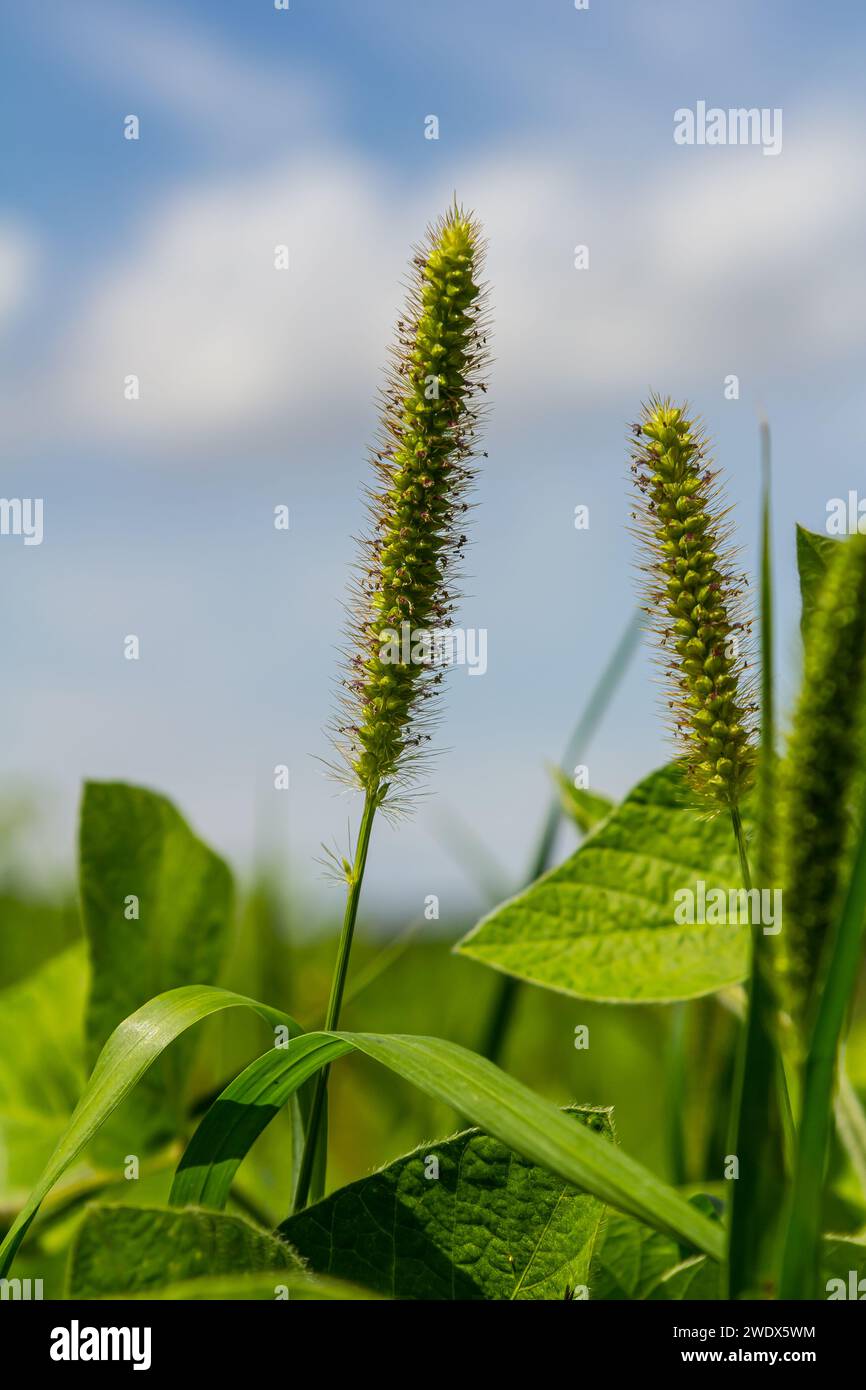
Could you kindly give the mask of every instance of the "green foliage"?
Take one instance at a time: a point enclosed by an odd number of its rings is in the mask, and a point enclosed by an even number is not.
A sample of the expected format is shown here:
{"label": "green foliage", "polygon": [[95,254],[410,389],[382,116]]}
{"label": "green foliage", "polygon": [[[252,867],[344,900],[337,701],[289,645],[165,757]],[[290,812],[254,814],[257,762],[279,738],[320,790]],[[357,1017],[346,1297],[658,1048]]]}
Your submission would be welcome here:
{"label": "green foliage", "polygon": [[804,1039],[810,1007],[814,1008],[820,966],[828,938],[840,913],[858,827],[855,809],[863,777],[866,746],[866,537],[858,535],[836,544],[815,601],[807,635],[803,681],[780,779],[780,839],[785,905],[785,929],[778,939],[777,982],[781,1005],[792,1015],[799,1039]]}
{"label": "green foliage", "polygon": [[0,992],[0,1200],[22,1202],[33,1185],[69,1121],[84,1082],[83,1029],[86,975],[83,951],[78,945],[46,962],[30,976]]}
{"label": "green foliage", "polygon": [[735,849],[728,824],[699,817],[686,801],[677,766],[654,773],[638,785],[608,819],[569,860],[484,919],[459,945],[461,953],[527,980],[583,998],[632,1002],[667,1001],[697,997],[743,980],[748,968],[748,931],[740,926],[675,923],[676,891],[696,886],[698,878],[713,886],[739,886]]}
{"label": "green foliage", "polygon": [[648,577],[649,612],[657,628],[664,663],[670,677],[670,707],[684,752],[685,767],[695,795],[710,808],[736,807],[753,783],[755,758],[751,729],[752,704],[744,680],[743,638],[748,628],[742,604],[742,581],[734,574],[731,557],[724,555],[728,532],[716,477],[707,458],[707,441],[695,422],[669,401],[653,396],[636,425],[632,467],[643,540],[644,570]]}
{"label": "green foliage", "polygon": [[461,1047],[441,1039],[399,1035],[307,1033],[293,1041],[289,1049],[273,1049],[250,1065],[214,1103],[193,1139],[179,1171],[185,1175],[182,1199],[224,1204],[235,1171],[256,1134],[267,1125],[276,1108],[316,1070],[330,1066],[339,1056],[355,1050],[392,1070],[412,1084],[453,1107],[514,1152],[618,1208],[718,1259],[722,1244],[720,1233],[707,1219],[645,1168],[589,1129],[571,1122],[562,1112],[492,1064]]}
{"label": "green foliage", "polygon": [[605,1222],[603,1233],[592,1269],[591,1295],[594,1300],[641,1300],[649,1297],[661,1278],[680,1261],[679,1247],[673,1239],[617,1212],[611,1212]]}
{"label": "green foliage", "polygon": [[[91,964],[91,984],[87,1014],[87,1038],[92,1061],[117,1025],[148,1000],[182,984],[213,984],[219,975],[231,931],[232,883],[227,865],[193,834],[174,806],[166,798],[144,789],[120,783],[86,783],[80,823],[80,885],[82,913]],[[190,1048],[182,1043],[165,1064],[152,1070],[125,1111],[116,1141],[103,1143],[105,1159],[120,1164],[131,1143],[138,1152],[165,1142],[177,1131],[183,1079],[189,1072]]]}
{"label": "green foliage", "polygon": [[24,979],[46,962],[74,943],[80,935],[74,905],[63,901],[56,903],[49,898],[24,896],[22,889],[14,892],[0,892],[0,989]]}
{"label": "green foliage", "polygon": [[[566,1289],[588,1284],[590,1264],[604,1213],[603,1203],[522,1159],[489,1136],[472,1129],[445,1140],[431,1142],[285,1222],[280,1231],[315,1271],[354,1281],[389,1297],[431,1300],[511,1299],[562,1300]],[[574,1109],[574,1119],[610,1136],[610,1121],[603,1111]]]}
{"label": "green foliage", "polygon": [[90,1206],[72,1248],[69,1267],[69,1297],[87,1299],[146,1294],[156,1289],[206,1277],[301,1269],[301,1263],[286,1242],[254,1227],[249,1221],[233,1216],[193,1210],[178,1210],[106,1205]]}
{"label": "green foliage", "polygon": [[184,986],[150,1001],[118,1026],[103,1049],[69,1123],[51,1155],[39,1179],[0,1246],[0,1277],[4,1276],[45,1196],[100,1130],[107,1119],[134,1088],[167,1046],[194,1024],[222,1009],[240,1007],[251,1008],[272,1024],[280,1024],[296,1034],[299,1030],[293,1020],[273,1009],[226,990],[205,986]]}
{"label": "green foliage", "polygon": [[615,803],[608,797],[588,789],[576,787],[572,778],[560,769],[554,769],[553,774],[559,795],[563,813],[572,820],[579,831],[584,835],[589,833],[602,823],[614,809]]}
{"label": "green foliage", "polygon": [[819,592],[832,556],[842,542],[825,534],[810,531],[798,524],[796,528],[796,554],[801,596],[801,632],[804,638],[817,604]]}

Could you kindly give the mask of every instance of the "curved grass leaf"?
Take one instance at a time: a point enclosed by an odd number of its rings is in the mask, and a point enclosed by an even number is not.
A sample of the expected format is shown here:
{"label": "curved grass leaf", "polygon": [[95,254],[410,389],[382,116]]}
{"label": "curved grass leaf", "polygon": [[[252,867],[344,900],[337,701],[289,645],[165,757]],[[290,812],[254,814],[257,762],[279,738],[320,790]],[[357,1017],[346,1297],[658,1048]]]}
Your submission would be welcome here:
{"label": "curved grass leaf", "polygon": [[127,1019],[115,1030],[104,1047],[67,1127],[29,1198],[0,1246],[0,1277],[5,1276],[17,1250],[43,1199],[71,1163],[79,1156],[107,1118],[130,1092],[156,1059],[173,1040],[194,1024],[223,1009],[242,1006],[254,1010],[270,1023],[285,1025],[294,1036],[301,1031],[298,1024],[280,1011],[230,991],[209,986],[184,986],[151,1000]]}
{"label": "curved grass leaf", "polygon": [[[86,1023],[90,1065],[116,1026],[148,1000],[190,981],[213,985],[217,980],[230,934],[233,892],[230,871],[221,858],[197,838],[173,804],[163,796],[140,787],[114,782],[87,782],[84,787],[79,834],[79,876],[82,916],[91,962],[91,984]],[[100,1156],[107,1162],[121,1161],[130,1146],[140,1153],[168,1141],[177,1130],[177,1101],[190,1065],[190,1044],[183,1043],[153,1069],[123,1114],[116,1142],[107,1133],[100,1142]]]}
{"label": "curved grass leaf", "polygon": [[569,818],[584,835],[596,829],[613,811],[615,804],[611,798],[585,788],[576,787],[572,777],[559,768],[553,768],[552,773],[560,800],[563,815]]}
{"label": "curved grass leaf", "polygon": [[492,1064],[456,1044],[435,1038],[353,1033],[311,1033],[294,1040],[286,1050],[274,1049],[251,1064],[227,1089],[206,1114],[181,1163],[171,1200],[225,1204],[234,1174],[257,1134],[264,1129],[279,1106],[316,1070],[355,1049],[392,1070],[429,1095],[456,1109],[509,1149],[572,1184],[717,1259],[722,1257],[722,1230],[641,1165],[590,1130],[576,1124],[562,1112]]}
{"label": "curved grass leaf", "polygon": [[612,1002],[666,1002],[697,997],[742,981],[748,971],[749,929],[734,924],[676,923],[677,891],[705,882],[707,889],[739,887],[741,878],[728,822],[702,819],[684,800],[678,767],[669,766],[645,778],[566,862],[485,918],[457,947],[460,953],[518,977],[581,998]]}
{"label": "curved grass leaf", "polygon": [[302,1270],[300,1259],[286,1243],[237,1216],[204,1211],[110,1205],[90,1206],[73,1244],[69,1262],[68,1297],[83,1299],[146,1293],[150,1290],[207,1276],[212,1277],[264,1271]]}
{"label": "curved grass leaf", "polygon": [[[589,1271],[605,1208],[600,1201],[514,1154],[498,1141],[474,1129],[437,1142],[428,1142],[371,1176],[354,1183],[287,1220],[278,1230],[316,1272],[358,1282],[392,1298],[434,1300],[555,1300],[565,1298],[567,1289],[589,1284]],[[568,1108],[574,1123],[586,1125],[610,1138],[613,1132],[607,1112],[586,1108]]]}

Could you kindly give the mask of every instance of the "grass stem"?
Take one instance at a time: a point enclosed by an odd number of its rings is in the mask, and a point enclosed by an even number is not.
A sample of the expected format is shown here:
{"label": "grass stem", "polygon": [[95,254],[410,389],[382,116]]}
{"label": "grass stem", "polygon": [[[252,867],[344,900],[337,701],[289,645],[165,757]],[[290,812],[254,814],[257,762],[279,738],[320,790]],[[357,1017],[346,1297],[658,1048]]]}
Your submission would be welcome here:
{"label": "grass stem", "polygon": [[[374,817],[380,798],[380,793],[367,790],[365,796],[360,827],[348,888],[344,917],[324,1025],[325,1032],[337,1029],[345,987],[353,937]],[[313,1201],[323,1194],[312,1187],[320,1132],[327,1099],[328,1068],[324,1068],[317,1075],[307,1126],[303,1152],[295,1195],[294,1210],[302,1210],[312,1193]],[[324,1181],[324,1165],[321,1175],[322,1185]]]}

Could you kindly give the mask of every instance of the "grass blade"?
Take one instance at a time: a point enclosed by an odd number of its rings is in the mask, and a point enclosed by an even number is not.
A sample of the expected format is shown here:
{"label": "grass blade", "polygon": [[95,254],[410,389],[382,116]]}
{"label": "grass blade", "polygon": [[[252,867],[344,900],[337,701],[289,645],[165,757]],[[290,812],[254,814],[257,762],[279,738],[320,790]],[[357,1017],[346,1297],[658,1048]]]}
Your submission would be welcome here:
{"label": "grass blade", "polygon": [[[559,767],[564,774],[571,775],[574,764],[593,736],[639,644],[642,628],[641,613],[634,611],[571,734]],[[507,974],[501,979],[494,997],[481,1046],[481,1053],[495,1063],[499,1059],[514,1016],[521,981]],[[559,826],[564,814],[561,795],[553,794],[543,823],[524,886],[532,884],[549,868]]]}
{"label": "grass blade", "polygon": [[234,1007],[247,1007],[260,1014],[268,1023],[285,1026],[293,1037],[300,1033],[300,1027],[287,1015],[271,1007],[224,989],[208,986],[184,986],[155,997],[122,1022],[107,1040],[66,1130],[27,1201],[0,1246],[0,1277],[5,1277],[18,1248],[47,1193],[167,1046],[188,1028],[217,1011]]}
{"label": "grass blade", "polygon": [[[732,1151],[739,1159],[739,1177],[732,1184],[728,1261],[728,1289],[730,1297],[756,1296],[772,1267],[782,1199],[784,1166],[780,1106],[781,1065],[771,1030],[772,1000],[767,978],[766,940],[759,924],[752,927],[752,961],[745,1030],[742,1038],[733,1116]],[[773,882],[773,810],[775,803],[775,738],[771,521],[770,440],[768,424],[761,422],[762,485],[760,623],[761,677],[761,750],[758,773],[757,879],[759,888]]]}
{"label": "grass blade", "polygon": [[429,1095],[455,1109],[511,1149],[615,1207],[719,1260],[725,1243],[722,1230],[649,1171],[595,1132],[575,1125],[568,1116],[486,1060],[453,1043],[433,1038],[351,1033],[302,1035],[285,1050],[273,1049],[250,1065],[227,1089],[204,1118],[180,1166],[172,1192],[172,1202],[225,1204],[236,1171],[248,1148],[286,1099],[315,1071],[353,1049],[379,1062]]}

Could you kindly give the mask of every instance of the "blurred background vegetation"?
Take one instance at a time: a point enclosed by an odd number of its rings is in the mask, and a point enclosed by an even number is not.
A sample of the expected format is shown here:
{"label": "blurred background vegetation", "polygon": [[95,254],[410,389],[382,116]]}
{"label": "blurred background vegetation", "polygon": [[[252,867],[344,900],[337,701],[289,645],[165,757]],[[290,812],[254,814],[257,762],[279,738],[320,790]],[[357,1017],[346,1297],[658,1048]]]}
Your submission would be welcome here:
{"label": "blurred background vegetation", "polygon": [[[619,1142],[653,1170],[682,1186],[719,1193],[735,1029],[734,1017],[713,997],[674,1007],[597,1005],[521,984],[500,1062],[510,1072],[553,1101],[612,1105]],[[7,1228],[68,1121],[85,1076],[84,1021],[88,970],[73,884],[38,885],[15,865],[16,833],[36,812],[23,802],[5,809],[0,897],[0,1227]],[[346,1029],[434,1034],[479,1050],[483,1044],[501,977],[451,952],[456,936],[442,934],[438,923],[395,919],[392,923],[361,921],[344,1013]],[[299,893],[280,891],[275,874],[263,871],[239,891],[233,946],[222,983],[293,1013],[305,1027],[317,1027],[324,1012],[339,923],[313,919],[298,906]],[[332,1069],[329,1188],[352,1181],[427,1139],[437,1139],[461,1127],[461,1118],[369,1062],[352,1056]],[[165,1146],[140,1155],[139,1181],[129,1182],[103,1167],[99,1143],[52,1193],[15,1272],[43,1278],[46,1298],[62,1294],[67,1247],[87,1201],[98,1196],[136,1203],[165,1201],[182,1142],[167,1135]],[[181,1134],[188,1137],[215,1091],[273,1040],[266,1025],[245,1011],[230,1010],[197,1029],[196,1060],[181,1109]],[[239,1172],[234,1208],[272,1226],[289,1210],[293,1138],[286,1110],[270,1125]],[[838,1151],[833,1159],[837,1179],[827,1215],[829,1229],[855,1230],[866,1220],[857,1182]],[[849,1051],[849,1071],[862,1096],[866,1088],[866,1023],[862,1000]],[[588,1026],[589,1048],[575,1048],[576,1026]]]}

